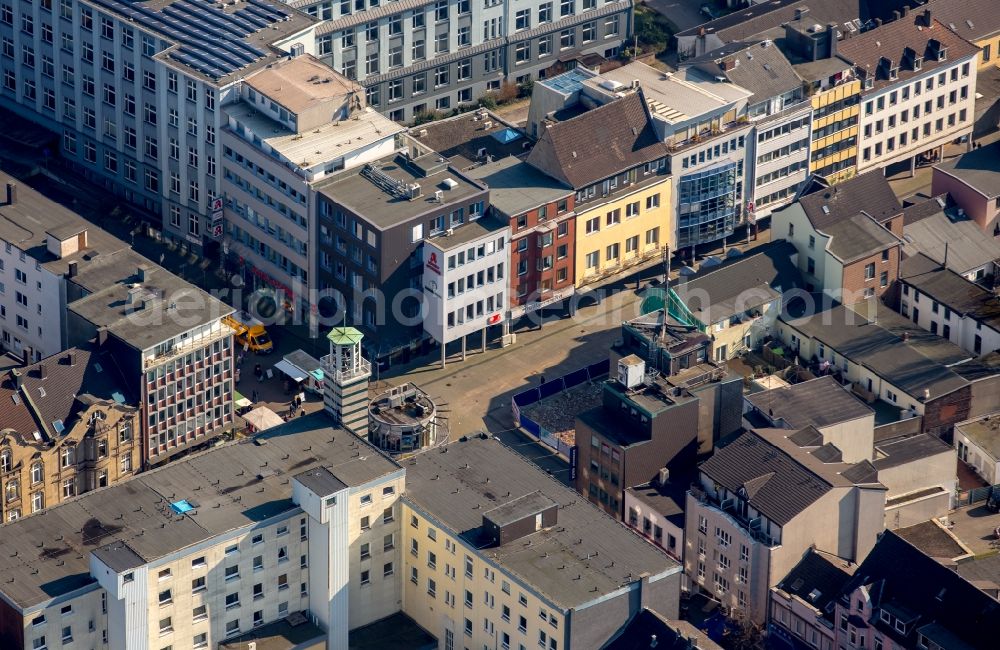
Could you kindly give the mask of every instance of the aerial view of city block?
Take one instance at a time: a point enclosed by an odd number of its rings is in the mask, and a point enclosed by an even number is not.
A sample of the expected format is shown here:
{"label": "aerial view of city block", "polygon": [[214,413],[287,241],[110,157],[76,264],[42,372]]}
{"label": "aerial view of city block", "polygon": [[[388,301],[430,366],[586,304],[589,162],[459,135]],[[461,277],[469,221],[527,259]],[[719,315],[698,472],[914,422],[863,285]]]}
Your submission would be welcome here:
{"label": "aerial view of city block", "polygon": [[1000,0],[0,0],[0,650],[1000,650]]}

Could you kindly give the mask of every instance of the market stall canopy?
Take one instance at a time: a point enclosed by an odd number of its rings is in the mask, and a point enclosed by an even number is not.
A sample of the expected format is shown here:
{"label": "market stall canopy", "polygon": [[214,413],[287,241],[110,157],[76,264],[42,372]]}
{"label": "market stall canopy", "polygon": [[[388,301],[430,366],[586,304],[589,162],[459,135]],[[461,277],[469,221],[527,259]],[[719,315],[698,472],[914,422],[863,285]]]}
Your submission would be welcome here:
{"label": "market stall canopy", "polygon": [[287,376],[297,382],[303,382],[307,377],[307,373],[303,370],[295,365],[284,359],[275,364],[274,368]]}
{"label": "market stall canopy", "polygon": [[247,423],[253,426],[257,431],[261,431],[283,424],[284,420],[277,414],[268,407],[262,406],[251,410],[243,416]]}

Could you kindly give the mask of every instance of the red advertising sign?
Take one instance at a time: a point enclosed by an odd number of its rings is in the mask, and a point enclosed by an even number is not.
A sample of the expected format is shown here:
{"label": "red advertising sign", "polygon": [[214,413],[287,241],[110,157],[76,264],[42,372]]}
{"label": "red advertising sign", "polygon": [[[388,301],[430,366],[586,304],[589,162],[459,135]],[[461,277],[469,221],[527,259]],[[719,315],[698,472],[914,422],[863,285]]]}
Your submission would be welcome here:
{"label": "red advertising sign", "polygon": [[437,252],[431,252],[428,260],[426,264],[426,267],[433,272],[441,276],[441,270],[437,258]]}

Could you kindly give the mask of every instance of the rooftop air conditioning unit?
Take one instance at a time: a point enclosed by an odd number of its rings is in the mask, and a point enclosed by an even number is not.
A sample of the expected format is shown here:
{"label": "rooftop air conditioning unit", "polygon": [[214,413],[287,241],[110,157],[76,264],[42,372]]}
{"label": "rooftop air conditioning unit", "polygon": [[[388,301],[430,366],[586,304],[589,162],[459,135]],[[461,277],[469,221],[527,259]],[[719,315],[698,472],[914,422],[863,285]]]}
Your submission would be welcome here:
{"label": "rooftop air conditioning unit", "polygon": [[454,229],[452,228],[448,228],[445,232],[446,236],[452,236],[454,233]]}
{"label": "rooftop air conditioning unit", "polygon": [[443,200],[443,191],[439,190],[435,190],[434,197],[437,202],[442,202]]}

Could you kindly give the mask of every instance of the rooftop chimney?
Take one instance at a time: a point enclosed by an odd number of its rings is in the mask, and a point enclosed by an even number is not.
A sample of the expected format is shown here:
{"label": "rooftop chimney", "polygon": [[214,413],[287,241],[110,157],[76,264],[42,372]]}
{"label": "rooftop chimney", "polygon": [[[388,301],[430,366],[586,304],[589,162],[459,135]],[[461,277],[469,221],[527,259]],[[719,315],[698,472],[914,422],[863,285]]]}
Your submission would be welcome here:
{"label": "rooftop chimney", "polygon": [[932,17],[931,10],[928,8],[923,11],[922,17],[923,17],[922,23],[925,27],[930,27],[932,23]]}
{"label": "rooftop chimney", "polygon": [[901,11],[902,17],[907,17],[909,14],[910,7],[907,5],[903,5]]}
{"label": "rooftop chimney", "polygon": [[29,346],[25,346],[22,351],[23,361],[23,365],[28,365],[32,362],[33,356],[33,349]]}
{"label": "rooftop chimney", "polygon": [[68,365],[73,366],[75,365],[76,361],[76,352],[72,350],[71,349],[68,353],[67,357]]}
{"label": "rooftop chimney", "polygon": [[78,270],[78,261],[71,261],[68,263],[67,276],[69,278],[73,278],[77,276]]}
{"label": "rooftop chimney", "polygon": [[6,185],[6,205],[12,205],[16,203],[17,196],[16,187],[16,183],[8,182]]}
{"label": "rooftop chimney", "polygon": [[38,371],[38,375],[40,379],[46,379],[47,375],[46,365],[43,362],[37,365]]}
{"label": "rooftop chimney", "polygon": [[795,19],[798,20],[810,12],[808,7],[800,7],[795,9]]}
{"label": "rooftop chimney", "polygon": [[829,36],[829,49],[828,58],[833,58],[837,57],[838,50],[837,27],[838,27],[836,23],[829,23],[827,27],[827,32]]}
{"label": "rooftop chimney", "polygon": [[893,17],[893,21],[895,21],[899,20],[901,16],[900,11],[894,9],[892,13]]}
{"label": "rooftop chimney", "polygon": [[875,20],[876,27],[881,27],[883,23],[883,20],[880,18],[878,16]]}
{"label": "rooftop chimney", "polygon": [[138,267],[136,275],[137,281],[140,283],[145,282],[145,269],[142,267]]}
{"label": "rooftop chimney", "polygon": [[18,369],[14,368],[10,370],[10,375],[13,382],[16,388],[20,388],[22,384],[22,374]]}
{"label": "rooftop chimney", "polygon": [[727,71],[733,70],[737,65],[737,59],[733,58],[725,58],[720,61],[720,66],[722,70]]}

